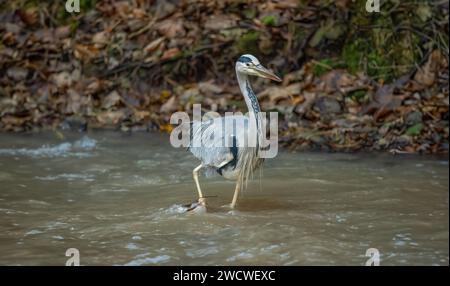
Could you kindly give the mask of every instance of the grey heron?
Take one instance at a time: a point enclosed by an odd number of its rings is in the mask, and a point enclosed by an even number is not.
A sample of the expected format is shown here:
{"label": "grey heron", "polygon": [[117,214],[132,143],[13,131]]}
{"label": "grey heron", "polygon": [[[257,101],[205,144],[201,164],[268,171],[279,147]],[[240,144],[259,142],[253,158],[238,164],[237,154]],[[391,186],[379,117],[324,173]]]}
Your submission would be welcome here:
{"label": "grey heron", "polygon": [[[238,59],[235,65],[235,69],[238,82],[241,91],[243,95],[249,112],[249,116],[241,115],[237,115],[214,118],[206,122],[191,122],[191,139],[189,149],[194,156],[200,159],[201,163],[193,171],[193,178],[195,182],[199,198],[197,202],[192,205],[191,210],[198,205],[206,206],[206,200],[202,192],[199,181],[198,174],[201,169],[206,169],[206,171],[215,172],[227,179],[236,180],[236,186],[231,204],[231,208],[235,208],[239,193],[243,186],[247,181],[252,172],[262,164],[264,159],[260,158],[260,144],[263,133],[261,128],[262,122],[261,111],[257,98],[250,85],[249,80],[249,76],[257,76],[277,81],[281,81],[281,79],[268,69],[262,66],[257,58],[249,54],[245,54]],[[210,146],[193,146],[193,141],[211,137],[213,135],[215,142],[230,140],[231,144],[227,146],[214,145]],[[229,129],[223,131],[223,126],[228,123],[234,127],[230,133]],[[256,145],[249,144],[251,136],[256,137]],[[254,135],[250,134],[251,126],[256,126]]]}

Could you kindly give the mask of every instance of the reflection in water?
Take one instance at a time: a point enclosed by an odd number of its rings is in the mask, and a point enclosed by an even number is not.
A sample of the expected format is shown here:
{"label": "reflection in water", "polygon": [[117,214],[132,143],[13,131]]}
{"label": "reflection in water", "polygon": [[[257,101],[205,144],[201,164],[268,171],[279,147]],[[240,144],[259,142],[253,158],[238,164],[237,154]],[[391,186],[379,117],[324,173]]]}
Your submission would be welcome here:
{"label": "reflection in water", "polygon": [[257,175],[242,196],[237,209],[232,211],[225,207],[231,199],[234,188],[233,183],[219,178],[201,178],[204,191],[208,197],[208,214],[185,215],[183,205],[196,200],[196,190],[191,176],[196,160],[184,149],[172,149],[166,136],[155,134],[89,133],[89,137],[71,133],[64,141],[59,141],[50,134],[18,135],[0,134],[0,265],[65,265],[67,248],[79,248],[81,265],[238,265],[247,264],[272,265],[365,265],[367,248],[378,248],[382,265],[448,265],[449,245],[448,159],[423,156],[395,156],[375,154],[281,153],[275,159],[266,161],[261,181]]}

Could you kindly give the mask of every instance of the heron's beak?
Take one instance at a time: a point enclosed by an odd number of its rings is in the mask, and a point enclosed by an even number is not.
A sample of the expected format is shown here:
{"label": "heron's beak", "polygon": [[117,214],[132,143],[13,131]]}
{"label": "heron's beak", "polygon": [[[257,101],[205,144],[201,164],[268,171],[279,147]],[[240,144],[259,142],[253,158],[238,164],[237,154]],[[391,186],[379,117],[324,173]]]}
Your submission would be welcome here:
{"label": "heron's beak", "polygon": [[259,65],[253,68],[256,73],[260,76],[266,78],[279,82],[283,81],[276,75],[271,71],[267,69],[261,65]]}

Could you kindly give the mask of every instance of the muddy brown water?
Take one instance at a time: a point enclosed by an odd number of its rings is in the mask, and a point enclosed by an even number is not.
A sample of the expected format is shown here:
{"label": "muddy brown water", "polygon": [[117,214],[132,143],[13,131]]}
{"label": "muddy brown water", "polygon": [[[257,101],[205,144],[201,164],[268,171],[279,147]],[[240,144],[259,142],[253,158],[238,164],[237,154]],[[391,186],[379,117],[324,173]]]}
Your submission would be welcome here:
{"label": "muddy brown water", "polygon": [[379,252],[381,265],[449,265],[449,166],[447,157],[376,154],[291,153],[281,150],[275,159],[267,160],[260,179],[258,173],[240,198],[237,209],[232,211],[225,207],[232,199],[234,184],[219,177],[200,179],[204,193],[209,197],[207,214],[185,215],[181,205],[191,202],[197,197],[191,171],[198,162],[185,150],[172,148],[166,135],[147,133],[129,134],[110,132],[96,132],[87,134],[69,134],[62,140],[51,133],[27,135],[0,134],[0,265],[65,265],[67,248],[79,249],[81,265],[364,265],[369,257],[365,256],[367,249],[376,248]]}

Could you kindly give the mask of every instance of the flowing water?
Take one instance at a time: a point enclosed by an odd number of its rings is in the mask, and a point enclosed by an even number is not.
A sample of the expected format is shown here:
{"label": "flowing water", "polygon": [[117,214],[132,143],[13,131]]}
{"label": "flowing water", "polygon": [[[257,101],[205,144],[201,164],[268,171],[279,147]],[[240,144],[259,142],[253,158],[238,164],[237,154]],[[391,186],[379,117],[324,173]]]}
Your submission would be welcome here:
{"label": "flowing water", "polygon": [[275,159],[266,160],[261,181],[258,172],[238,202],[238,208],[233,211],[224,206],[231,202],[234,184],[219,177],[200,179],[204,192],[208,197],[208,212],[204,214],[184,214],[182,205],[197,199],[191,170],[199,163],[187,151],[171,147],[167,136],[156,134],[96,132],[87,134],[67,134],[63,140],[52,134],[15,135],[0,134],[0,265],[66,265],[66,249],[75,248],[79,251],[81,265],[364,265],[369,258],[365,256],[368,248],[377,248],[381,265],[449,265],[449,166],[447,157],[375,154],[291,153],[281,151]]}

